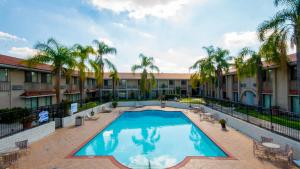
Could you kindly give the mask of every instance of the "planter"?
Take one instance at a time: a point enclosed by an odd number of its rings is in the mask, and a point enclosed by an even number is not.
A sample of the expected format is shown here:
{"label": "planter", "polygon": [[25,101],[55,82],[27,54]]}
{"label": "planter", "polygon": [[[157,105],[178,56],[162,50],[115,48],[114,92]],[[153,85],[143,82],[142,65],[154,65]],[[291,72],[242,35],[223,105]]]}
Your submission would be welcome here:
{"label": "planter", "polygon": [[28,122],[23,122],[23,129],[27,129],[32,128],[32,121],[26,121]]}
{"label": "planter", "polygon": [[221,124],[222,130],[226,130],[226,124]]}
{"label": "planter", "polygon": [[218,122],[221,124],[222,130],[226,130],[226,120],[222,119]]}

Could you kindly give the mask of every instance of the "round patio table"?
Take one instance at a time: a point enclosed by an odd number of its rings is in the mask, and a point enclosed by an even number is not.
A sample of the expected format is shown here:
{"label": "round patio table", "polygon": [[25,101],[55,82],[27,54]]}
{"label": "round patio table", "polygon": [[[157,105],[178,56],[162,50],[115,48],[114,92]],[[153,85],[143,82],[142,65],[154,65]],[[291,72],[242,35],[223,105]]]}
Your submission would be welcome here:
{"label": "round patio table", "polygon": [[262,144],[262,145],[268,148],[273,149],[280,149],[280,145],[273,143],[269,142],[265,142],[263,143]]}

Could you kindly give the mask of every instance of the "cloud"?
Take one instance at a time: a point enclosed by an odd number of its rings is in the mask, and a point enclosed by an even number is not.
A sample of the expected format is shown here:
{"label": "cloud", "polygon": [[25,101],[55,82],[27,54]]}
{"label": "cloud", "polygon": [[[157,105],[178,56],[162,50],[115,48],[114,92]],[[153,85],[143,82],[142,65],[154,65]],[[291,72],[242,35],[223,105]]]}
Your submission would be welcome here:
{"label": "cloud", "polygon": [[[129,17],[131,18],[140,19],[144,18],[146,16],[151,16],[165,19],[176,16],[179,11],[185,6],[195,1],[196,0],[141,0],[121,0],[123,1],[117,0],[87,0],[89,3],[98,9],[101,10],[105,9],[110,10],[118,14],[122,12],[127,12]],[[200,2],[205,1],[203,0],[199,0]]]}
{"label": "cloud", "polygon": [[24,58],[29,56],[33,56],[33,55],[37,54],[38,51],[35,49],[34,49],[27,47],[12,47],[9,51],[9,53],[15,56]]}
{"label": "cloud", "polygon": [[136,35],[136,34],[140,36],[148,39],[152,39],[157,38],[152,34],[147,32],[141,31],[137,29],[130,27],[127,26],[121,23],[113,23],[114,26],[115,24],[115,26],[124,30],[128,30],[127,31],[132,33]]}
{"label": "cloud", "polygon": [[258,39],[257,34],[255,31],[247,31],[245,32],[234,32],[226,33],[223,35],[222,42],[221,42],[223,47],[232,51],[234,51],[239,50],[245,47],[257,48],[258,47],[260,43]]}
{"label": "cloud", "polygon": [[5,32],[1,32],[0,30],[0,40],[8,40],[23,41],[28,41],[24,38],[21,38],[15,35],[10,34]]}

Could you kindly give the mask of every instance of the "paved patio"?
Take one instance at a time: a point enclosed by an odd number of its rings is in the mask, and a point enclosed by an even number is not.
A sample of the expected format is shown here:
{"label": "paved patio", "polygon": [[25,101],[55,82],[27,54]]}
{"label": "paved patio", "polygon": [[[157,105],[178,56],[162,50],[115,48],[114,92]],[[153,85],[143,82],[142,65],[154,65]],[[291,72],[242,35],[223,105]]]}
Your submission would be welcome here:
{"label": "paved patio", "polygon": [[[122,167],[111,160],[107,158],[95,158],[85,159],[67,158],[67,156],[89,138],[97,133],[117,117],[119,116],[119,112],[131,109],[133,108],[117,108],[111,113],[103,113],[99,114],[100,118],[96,121],[85,121],[84,125],[80,127],[74,127],[59,129],[53,134],[41,140],[30,145],[30,153],[22,158],[13,166],[10,168],[27,169],[92,169],[96,168],[103,169],[113,169]],[[185,163],[181,163],[178,167],[186,169],[264,169],[286,168],[284,166],[276,166],[266,161],[262,161],[255,158],[252,152],[252,140],[246,136],[231,128],[228,128],[228,131],[221,131],[219,123],[212,123],[204,121],[200,121],[199,115],[198,115],[187,110],[182,110],[189,118],[214,140],[222,147],[234,157],[234,159],[228,159],[224,160],[220,159],[193,159],[189,160]],[[159,107],[152,106],[150,107],[139,108],[141,109],[162,109]],[[182,109],[168,108],[164,108],[164,110],[180,110]]]}

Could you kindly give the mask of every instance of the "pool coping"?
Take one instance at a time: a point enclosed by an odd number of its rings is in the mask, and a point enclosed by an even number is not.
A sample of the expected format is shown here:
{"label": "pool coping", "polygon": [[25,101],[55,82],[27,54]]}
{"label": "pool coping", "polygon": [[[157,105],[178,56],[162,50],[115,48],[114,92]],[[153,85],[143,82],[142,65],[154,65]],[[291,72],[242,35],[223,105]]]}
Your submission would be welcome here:
{"label": "pool coping", "polygon": [[[123,114],[126,112],[133,112],[146,111],[147,109],[145,110],[136,110],[138,111],[131,110],[119,112],[117,116],[111,120],[108,124],[105,125],[101,128],[94,134],[82,143],[75,149],[68,154],[65,158],[68,159],[108,159],[116,166],[121,169],[130,169],[130,168],[121,163],[117,160],[116,160],[114,156],[75,156],[76,153],[86,144],[94,138],[101,132],[110,125],[116,120]],[[198,159],[219,160],[238,160],[230,153],[210,135],[203,131],[203,129],[190,118],[185,112],[180,110],[168,111],[164,110],[160,110],[161,111],[168,112],[172,112],[176,111],[177,112],[181,112],[186,117],[197,127],[215,144],[228,156],[224,157],[219,157],[199,156],[187,156],[180,162],[174,166],[167,168],[168,169],[177,169],[182,167],[186,165],[190,160],[194,159]],[[160,109],[148,109],[151,110],[158,110]]]}

